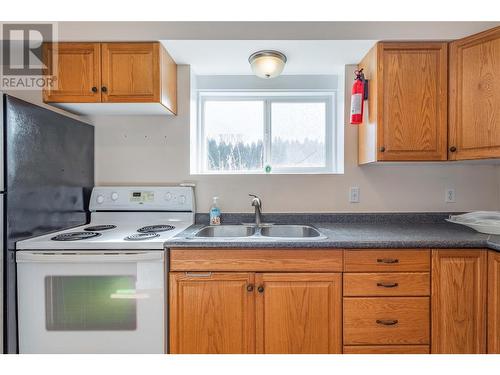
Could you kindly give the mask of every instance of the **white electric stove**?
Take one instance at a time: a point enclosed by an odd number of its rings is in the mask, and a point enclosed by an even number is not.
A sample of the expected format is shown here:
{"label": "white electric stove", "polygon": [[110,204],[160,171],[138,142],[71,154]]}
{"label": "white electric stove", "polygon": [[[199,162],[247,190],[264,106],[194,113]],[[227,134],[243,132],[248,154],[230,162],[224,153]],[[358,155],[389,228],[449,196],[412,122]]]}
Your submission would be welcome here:
{"label": "white electric stove", "polygon": [[92,192],[90,206],[91,215],[90,224],[18,242],[16,248],[18,295],[19,353],[163,353],[167,351],[166,296],[167,287],[164,242],[193,224],[195,211],[194,194],[192,187],[95,187]]}
{"label": "white electric stove", "polygon": [[177,186],[175,187],[95,187],[92,192],[90,204],[91,219],[89,224],[58,232],[18,242],[16,246],[16,250],[116,250],[127,249],[162,250],[165,241],[183,231],[194,223],[194,215],[195,209],[193,188]]}

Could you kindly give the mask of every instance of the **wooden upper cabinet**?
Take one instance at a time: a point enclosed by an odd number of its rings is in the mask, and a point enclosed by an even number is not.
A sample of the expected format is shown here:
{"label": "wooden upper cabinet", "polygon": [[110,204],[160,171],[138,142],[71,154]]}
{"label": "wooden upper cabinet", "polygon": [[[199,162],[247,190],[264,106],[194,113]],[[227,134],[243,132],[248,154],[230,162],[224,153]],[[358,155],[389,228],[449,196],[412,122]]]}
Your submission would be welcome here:
{"label": "wooden upper cabinet", "polygon": [[253,287],[254,274],[248,273],[179,273],[170,273],[170,305],[169,309],[170,319],[170,353],[177,354],[246,354],[255,352],[255,299]]}
{"label": "wooden upper cabinet", "polygon": [[365,108],[364,121],[359,127],[359,164],[381,161],[431,161],[447,159],[447,43],[435,42],[413,42],[409,43],[389,42],[380,42],[367,54],[358,67],[364,69],[365,76],[369,81],[369,91],[368,104]]}
{"label": "wooden upper cabinet", "polygon": [[[128,43],[124,42],[108,43],[64,43],[46,44],[45,49],[45,60],[49,67],[47,75],[51,67],[53,56],[58,56],[58,68],[53,72],[59,83],[57,90],[44,90],[44,101],[78,114],[90,114],[94,113],[111,114],[129,113],[146,114],[177,113],[177,65],[160,42],[142,42]],[[84,103],[122,103],[115,106],[91,106]],[[130,104],[124,107],[123,103]]]}
{"label": "wooden upper cabinet", "polygon": [[256,338],[256,347],[257,353],[273,354],[318,354],[341,353],[342,349],[341,274],[296,273],[270,274],[256,274]]}
{"label": "wooden upper cabinet", "polygon": [[500,26],[493,29],[450,43],[450,64],[449,68],[450,86],[449,109],[449,158],[455,160],[489,158],[500,158],[500,78],[498,74],[500,67]]}
{"label": "wooden upper cabinet", "polygon": [[488,326],[488,353],[500,354],[500,252],[490,251],[488,257]]}
{"label": "wooden upper cabinet", "polygon": [[487,285],[487,250],[470,250],[459,249],[455,250],[432,250],[432,292],[431,296],[432,314],[432,329],[431,352],[441,354],[479,354],[486,353],[486,307]]}
{"label": "wooden upper cabinet", "polygon": [[102,43],[102,102],[152,102],[160,100],[160,75],[159,52],[159,43]]}
{"label": "wooden upper cabinet", "polygon": [[[48,103],[53,102],[79,102],[95,103],[101,101],[101,94],[100,90],[101,78],[101,49],[99,43],[57,43],[59,44],[46,43],[43,47],[44,62],[47,67],[44,74],[56,77],[56,85],[54,89],[49,88],[43,89],[43,100]],[[57,59],[57,64],[53,58],[56,53]]]}

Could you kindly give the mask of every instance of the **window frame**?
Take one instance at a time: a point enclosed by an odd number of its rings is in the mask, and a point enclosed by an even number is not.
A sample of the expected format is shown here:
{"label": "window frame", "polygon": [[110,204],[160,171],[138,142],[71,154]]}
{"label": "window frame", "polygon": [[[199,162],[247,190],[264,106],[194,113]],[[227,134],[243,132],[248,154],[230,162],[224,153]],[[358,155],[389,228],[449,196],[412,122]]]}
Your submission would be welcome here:
{"label": "window frame", "polygon": [[[336,91],[322,92],[307,92],[297,91],[275,92],[240,92],[236,91],[228,92],[207,92],[199,91],[197,100],[198,104],[196,131],[195,153],[196,159],[196,173],[191,174],[210,175],[231,175],[246,174],[250,175],[269,174],[334,174],[343,173],[339,171],[336,148],[339,147],[337,139],[336,102]],[[263,102],[263,123],[264,127],[263,142],[263,168],[259,170],[213,171],[208,170],[208,165],[205,134],[205,105],[206,101],[256,101]],[[276,168],[271,164],[272,140],[272,102],[283,103],[325,103],[325,167],[296,167]],[[266,165],[270,165],[272,169],[270,173],[265,172]]]}

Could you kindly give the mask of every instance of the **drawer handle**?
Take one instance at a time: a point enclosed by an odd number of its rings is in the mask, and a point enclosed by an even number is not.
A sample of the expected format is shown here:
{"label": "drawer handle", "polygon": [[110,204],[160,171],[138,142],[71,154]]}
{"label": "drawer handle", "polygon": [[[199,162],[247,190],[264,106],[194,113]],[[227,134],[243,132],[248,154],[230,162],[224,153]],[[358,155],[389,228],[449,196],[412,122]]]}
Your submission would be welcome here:
{"label": "drawer handle", "polygon": [[377,319],[376,322],[377,324],[382,325],[388,326],[392,325],[396,325],[398,322],[398,320],[383,320]]}
{"label": "drawer handle", "polygon": [[212,272],[201,273],[193,272],[185,272],[186,277],[192,277],[196,278],[199,277],[210,277],[212,276]]}
{"label": "drawer handle", "polygon": [[250,284],[248,284],[246,288],[248,292],[252,292],[254,289],[254,285]]}
{"label": "drawer handle", "polygon": [[390,288],[398,287],[399,284],[397,283],[377,283],[378,288],[379,287]]}
{"label": "drawer handle", "polygon": [[399,259],[389,258],[379,258],[378,260],[377,258],[377,263],[393,264],[398,263],[399,263]]}

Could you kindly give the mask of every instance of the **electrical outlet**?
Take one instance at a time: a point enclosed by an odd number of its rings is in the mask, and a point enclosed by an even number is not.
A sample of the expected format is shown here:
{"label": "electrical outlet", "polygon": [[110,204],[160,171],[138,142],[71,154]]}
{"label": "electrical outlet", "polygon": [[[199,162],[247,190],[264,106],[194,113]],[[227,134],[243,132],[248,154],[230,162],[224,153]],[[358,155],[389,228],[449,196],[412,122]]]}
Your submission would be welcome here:
{"label": "electrical outlet", "polygon": [[448,203],[456,203],[456,200],[455,189],[451,188],[447,189],[446,188],[445,197],[445,202]]}
{"label": "electrical outlet", "polygon": [[352,203],[359,203],[360,201],[360,188],[358,187],[352,187],[350,188],[349,197],[349,202]]}

